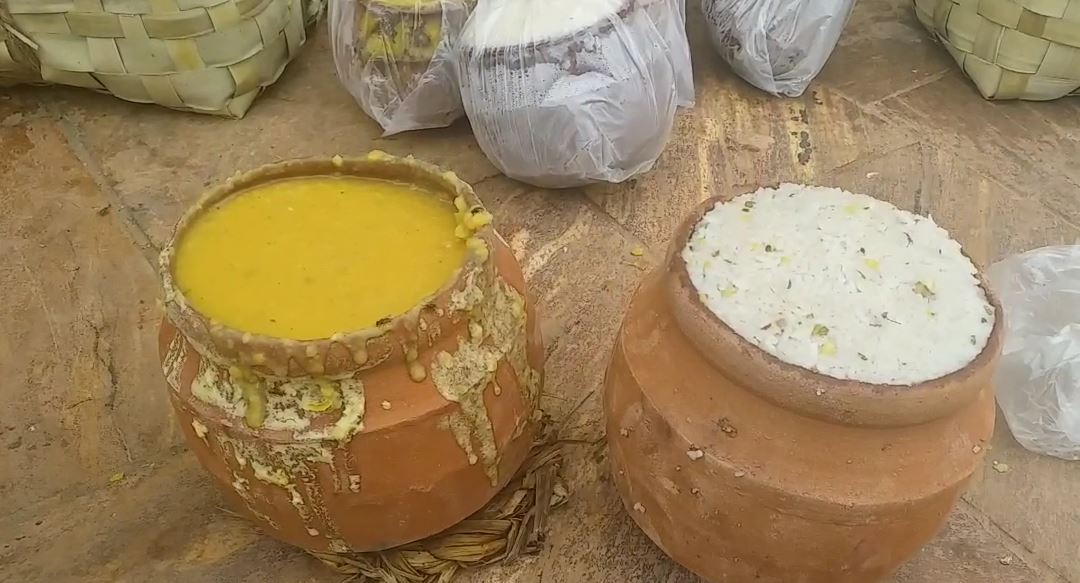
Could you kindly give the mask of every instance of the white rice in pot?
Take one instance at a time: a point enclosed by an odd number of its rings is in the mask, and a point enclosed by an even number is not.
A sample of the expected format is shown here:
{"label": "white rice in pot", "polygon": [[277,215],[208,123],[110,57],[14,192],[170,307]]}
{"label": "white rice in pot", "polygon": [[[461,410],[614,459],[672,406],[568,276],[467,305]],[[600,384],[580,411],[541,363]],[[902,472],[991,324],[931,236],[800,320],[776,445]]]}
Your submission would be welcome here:
{"label": "white rice in pot", "polygon": [[761,190],[715,206],[703,216],[682,253],[691,280],[705,306],[742,337],[781,360],[833,377],[876,384],[909,385],[936,379],[963,368],[980,355],[992,331],[995,316],[970,260],[961,251],[961,246],[930,218],[918,216],[871,197],[830,188],[786,184]]}
{"label": "white rice in pot", "polygon": [[496,1],[486,0],[478,3],[473,24],[463,34],[461,42],[469,46],[490,48],[523,46],[572,34],[612,18],[627,5],[626,0],[548,0],[541,2],[526,0],[510,0]]}

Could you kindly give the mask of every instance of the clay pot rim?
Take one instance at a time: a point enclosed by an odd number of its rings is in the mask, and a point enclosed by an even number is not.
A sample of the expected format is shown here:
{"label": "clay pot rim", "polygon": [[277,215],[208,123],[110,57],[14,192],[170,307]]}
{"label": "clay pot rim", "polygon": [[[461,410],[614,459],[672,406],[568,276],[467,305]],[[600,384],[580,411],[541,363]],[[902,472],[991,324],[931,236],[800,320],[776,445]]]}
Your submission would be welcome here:
{"label": "clay pot rim", "polygon": [[[834,377],[784,361],[744,338],[702,303],[681,254],[704,215],[718,205],[731,201],[727,196],[715,195],[700,203],[678,227],[670,245],[666,269],[674,277],[666,292],[668,304],[687,300],[694,311],[700,313],[723,343],[737,347],[753,377],[761,378],[761,382],[738,384],[781,406],[826,421],[857,425],[886,426],[913,425],[943,417],[959,409],[975,398],[984,387],[969,380],[992,366],[1001,350],[1004,322],[1003,309],[976,265],[976,276],[988,302],[995,310],[994,325],[981,352],[965,366],[944,376],[910,385],[880,384]],[[702,345],[702,339],[688,333],[688,340],[710,361],[709,347]],[[924,409],[892,408],[901,400],[923,404]],[[784,385],[798,387],[795,393],[781,389]],[[677,300],[680,288],[689,297]],[[867,419],[859,419],[861,413],[867,413]],[[820,399],[826,392],[830,398]]]}
{"label": "clay pot rim", "polygon": [[[362,344],[407,327],[405,322],[417,319],[423,311],[448,304],[452,293],[464,288],[468,279],[479,274],[491,257],[482,258],[470,247],[463,262],[437,291],[421,299],[410,310],[387,318],[370,327],[344,331],[324,338],[301,340],[249,332],[217,322],[194,307],[177,285],[173,271],[177,245],[189,226],[211,207],[231,196],[244,192],[254,186],[277,180],[318,176],[351,176],[388,179],[416,183],[446,195],[451,203],[460,195],[469,209],[486,209],[470,186],[451,172],[410,156],[402,158],[374,149],[363,157],[303,158],[271,163],[233,176],[206,191],[182,216],[175,226],[169,241],[159,254],[159,271],[163,286],[166,315],[184,336],[223,361],[235,360],[232,356],[224,357],[217,353],[214,340],[227,345],[246,348],[249,356],[257,352],[313,353],[324,356],[335,342],[347,345]],[[496,234],[491,223],[475,231],[473,236],[484,241],[490,253]],[[380,361],[366,367],[361,364],[355,370],[324,371],[323,376],[350,376],[355,372],[378,365]],[[298,375],[285,374],[279,376],[309,376],[311,371]]]}
{"label": "clay pot rim", "polygon": [[[600,20],[561,36],[538,39],[525,43],[518,43],[495,46],[480,46],[466,42],[463,34],[460,42],[460,49],[467,59],[480,59],[486,65],[489,59],[495,59],[500,53],[509,49],[515,49],[523,54],[529,51],[538,51],[556,46],[569,44],[577,40],[577,36],[588,31],[593,31],[597,34],[607,33],[614,28],[613,18],[624,20],[638,9],[645,6],[645,2],[638,0],[623,0],[620,8],[603,16]],[[481,69],[490,68],[485,66]]]}

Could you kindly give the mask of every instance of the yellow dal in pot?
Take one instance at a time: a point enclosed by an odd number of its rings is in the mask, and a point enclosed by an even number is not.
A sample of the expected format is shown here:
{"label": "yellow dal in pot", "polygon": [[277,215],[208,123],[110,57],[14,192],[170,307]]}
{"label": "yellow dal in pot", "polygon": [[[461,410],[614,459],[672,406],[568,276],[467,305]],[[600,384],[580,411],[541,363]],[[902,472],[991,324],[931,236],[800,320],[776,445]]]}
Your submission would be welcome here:
{"label": "yellow dal in pot", "polygon": [[464,263],[466,243],[454,234],[458,221],[453,204],[438,194],[414,185],[373,178],[324,176],[274,181],[231,196],[196,218],[179,239],[173,269],[178,287],[197,310],[224,325],[247,332],[300,340],[327,338],[336,333],[372,327],[382,318],[400,315],[443,287]]}

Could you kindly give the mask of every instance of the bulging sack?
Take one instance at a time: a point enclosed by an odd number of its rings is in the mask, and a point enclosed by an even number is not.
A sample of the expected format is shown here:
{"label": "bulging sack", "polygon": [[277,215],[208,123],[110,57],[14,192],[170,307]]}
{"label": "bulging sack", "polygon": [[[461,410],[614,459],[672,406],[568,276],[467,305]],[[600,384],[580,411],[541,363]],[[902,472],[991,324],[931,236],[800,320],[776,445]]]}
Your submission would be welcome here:
{"label": "bulging sack", "polygon": [[835,47],[854,5],[854,0],[702,0],[702,9],[709,32],[717,51],[740,77],[759,88],[776,96],[799,97],[824,66]]}
{"label": "bulging sack", "polygon": [[1068,460],[1080,460],[1080,324],[1076,321],[1080,308],[1080,245],[1041,248],[1007,258],[993,265],[989,271],[990,281],[1004,308],[1006,319],[1005,343],[995,379],[997,400],[1011,431],[1018,442],[1028,450]]}
{"label": "bulging sack", "polygon": [[333,55],[339,79],[367,114],[380,124],[386,135],[412,130],[447,126],[464,114],[454,74],[452,45],[464,27],[475,0],[331,0],[329,22]]}
{"label": "bulging sack", "polygon": [[693,105],[693,86],[683,0],[480,0],[468,21],[457,46],[457,65],[463,103],[479,145],[494,165],[510,177],[542,187],[562,188],[600,181],[619,182],[652,168],[670,136],[677,105]]}

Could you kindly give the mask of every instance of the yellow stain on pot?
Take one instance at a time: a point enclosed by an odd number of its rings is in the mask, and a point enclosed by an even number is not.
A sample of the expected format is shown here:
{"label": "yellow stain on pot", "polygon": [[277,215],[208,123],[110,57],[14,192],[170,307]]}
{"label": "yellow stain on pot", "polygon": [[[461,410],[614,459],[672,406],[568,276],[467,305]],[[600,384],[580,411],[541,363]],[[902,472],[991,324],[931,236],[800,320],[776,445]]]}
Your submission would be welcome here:
{"label": "yellow stain on pot", "polygon": [[469,311],[471,319],[468,337],[461,338],[456,352],[438,352],[432,366],[432,380],[443,397],[461,407],[441,421],[442,426],[451,432],[471,464],[481,463],[493,486],[498,483],[498,445],[495,440],[495,432],[483,397],[488,386],[499,392],[496,376],[500,362],[505,361],[511,367],[523,390],[525,399],[534,405],[539,391],[539,374],[529,366],[527,357],[525,298],[508,284],[497,279],[490,282],[467,281],[466,288],[451,298],[451,308]]}
{"label": "yellow stain on pot", "polygon": [[488,213],[464,212],[436,193],[410,184],[363,177],[316,176],[271,182],[231,196],[196,219],[180,237],[173,270],[180,289],[195,308],[211,319],[238,330],[277,337],[304,340],[327,338],[339,332],[370,328],[382,319],[404,313],[446,285],[462,265],[467,252],[467,238],[454,235],[467,218],[470,236],[478,222],[490,221]]}
{"label": "yellow stain on pot", "polygon": [[360,52],[361,58],[395,59],[410,62],[424,62],[432,59],[442,37],[442,6],[439,0],[373,0],[368,2],[368,9],[358,13],[357,29],[363,42]]}

